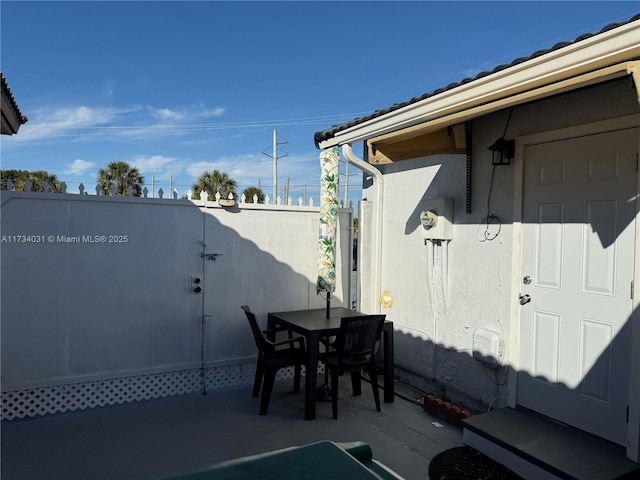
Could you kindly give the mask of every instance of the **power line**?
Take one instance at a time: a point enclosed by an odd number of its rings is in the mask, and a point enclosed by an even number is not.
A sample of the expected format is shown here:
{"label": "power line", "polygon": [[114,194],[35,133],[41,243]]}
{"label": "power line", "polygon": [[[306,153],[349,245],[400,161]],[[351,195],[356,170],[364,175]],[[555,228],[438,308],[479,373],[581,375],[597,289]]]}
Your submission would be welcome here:
{"label": "power line", "polygon": [[[368,112],[360,112],[358,113],[348,113],[324,116],[306,117],[301,117],[289,119],[231,122],[192,124],[164,124],[142,125],[131,124],[125,125],[75,125],[61,126],[55,123],[55,129],[51,134],[40,136],[36,135],[37,139],[64,137],[78,135],[82,132],[118,131],[123,129],[129,137],[135,135],[136,131],[141,131],[162,133],[168,130],[175,132],[187,132],[251,128],[258,128],[284,126],[299,126],[319,124],[326,124],[333,121],[338,122],[351,120]],[[39,126],[47,127],[55,122],[30,122],[28,131],[37,132]],[[97,133],[83,133],[87,136],[99,134]],[[34,135],[26,135],[26,138]]]}

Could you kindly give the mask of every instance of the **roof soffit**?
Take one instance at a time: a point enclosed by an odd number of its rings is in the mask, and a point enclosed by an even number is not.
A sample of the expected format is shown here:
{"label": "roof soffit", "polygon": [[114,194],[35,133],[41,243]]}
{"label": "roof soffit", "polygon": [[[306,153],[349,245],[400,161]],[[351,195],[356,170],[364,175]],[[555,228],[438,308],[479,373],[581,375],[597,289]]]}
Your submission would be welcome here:
{"label": "roof soffit", "polygon": [[[388,149],[393,152],[397,144],[419,138],[426,138],[429,133],[458,127],[465,122],[503,109],[535,101],[581,88],[619,78],[629,75],[633,76],[635,84],[640,86],[640,61],[627,62],[552,84],[498,100],[466,109],[447,115],[440,116],[406,128],[395,130],[365,139],[372,151],[380,150],[384,152]],[[460,149],[448,151],[438,153],[461,153]],[[456,134],[456,143],[460,148],[459,134]],[[390,155],[383,163],[395,160]],[[640,104],[640,88],[637,89],[639,106]],[[397,160],[405,159],[396,156]]]}

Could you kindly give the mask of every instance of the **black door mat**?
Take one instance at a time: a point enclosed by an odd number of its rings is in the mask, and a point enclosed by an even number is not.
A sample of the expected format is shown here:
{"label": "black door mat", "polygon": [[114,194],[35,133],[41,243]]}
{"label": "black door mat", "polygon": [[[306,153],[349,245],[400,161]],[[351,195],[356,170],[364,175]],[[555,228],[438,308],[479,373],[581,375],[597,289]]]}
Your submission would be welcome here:
{"label": "black door mat", "polygon": [[472,448],[467,446],[463,446],[446,450],[435,456],[430,463],[428,471],[430,480],[521,480],[521,478],[512,471],[483,454]]}

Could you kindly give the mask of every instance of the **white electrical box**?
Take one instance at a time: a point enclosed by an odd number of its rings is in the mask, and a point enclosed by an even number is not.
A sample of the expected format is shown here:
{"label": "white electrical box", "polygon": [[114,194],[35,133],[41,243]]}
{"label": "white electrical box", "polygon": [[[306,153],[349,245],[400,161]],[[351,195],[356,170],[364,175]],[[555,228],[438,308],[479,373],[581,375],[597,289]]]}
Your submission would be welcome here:
{"label": "white electrical box", "polygon": [[453,222],[453,198],[434,198],[421,201],[421,207],[423,210],[420,215],[420,226],[423,238],[433,240],[452,240]]}
{"label": "white electrical box", "polygon": [[502,363],[502,359],[504,348],[502,338],[499,334],[485,329],[478,329],[474,331],[473,340],[473,357],[480,362],[492,367],[497,367]]}

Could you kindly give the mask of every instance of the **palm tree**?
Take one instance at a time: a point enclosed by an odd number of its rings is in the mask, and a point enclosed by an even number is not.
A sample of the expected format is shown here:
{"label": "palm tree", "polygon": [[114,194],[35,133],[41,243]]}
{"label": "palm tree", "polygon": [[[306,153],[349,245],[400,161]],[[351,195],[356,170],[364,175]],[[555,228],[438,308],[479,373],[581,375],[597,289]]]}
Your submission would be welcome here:
{"label": "palm tree", "polygon": [[50,192],[61,192],[62,190],[61,182],[58,179],[56,173],[51,173],[45,170],[39,170],[30,173],[29,179],[32,184],[32,191],[44,192],[44,184],[48,183]]}
{"label": "palm tree", "polygon": [[192,189],[194,191],[192,198],[196,199],[200,199],[200,192],[207,192],[210,199],[215,198],[216,193],[220,193],[221,198],[227,199],[230,193],[235,200],[236,194],[235,190],[237,186],[237,182],[234,180],[226,173],[215,170],[213,172],[205,171],[199,176],[197,182],[193,184]]}
{"label": "palm tree", "polygon": [[249,187],[243,191],[247,203],[253,203],[253,197],[257,195],[257,203],[260,204],[264,203],[265,198],[265,194],[260,188],[256,187]]}
{"label": "palm tree", "polygon": [[115,161],[109,163],[105,169],[99,169],[97,176],[97,181],[101,194],[106,195],[111,195],[113,185],[116,185],[116,195],[121,196],[127,196],[130,185],[133,190],[132,192],[133,196],[141,196],[142,190],[142,185],[144,180],[137,168],[130,166],[127,162],[121,161]]}
{"label": "palm tree", "polygon": [[54,192],[58,193],[62,192],[62,184],[58,179],[56,174],[43,170],[34,171],[20,170],[0,170],[1,185],[1,189],[6,191],[6,182],[10,179],[13,183],[13,188],[18,191],[24,191],[26,181],[31,182],[31,192],[44,192],[44,187],[45,181],[49,186],[49,192]]}

